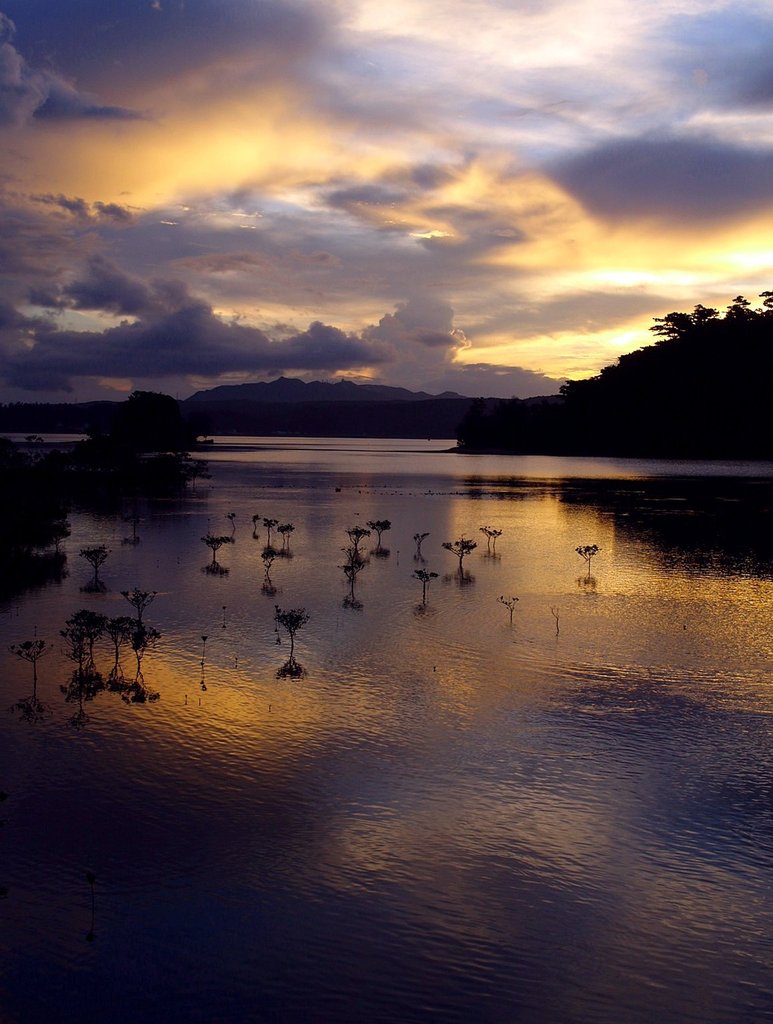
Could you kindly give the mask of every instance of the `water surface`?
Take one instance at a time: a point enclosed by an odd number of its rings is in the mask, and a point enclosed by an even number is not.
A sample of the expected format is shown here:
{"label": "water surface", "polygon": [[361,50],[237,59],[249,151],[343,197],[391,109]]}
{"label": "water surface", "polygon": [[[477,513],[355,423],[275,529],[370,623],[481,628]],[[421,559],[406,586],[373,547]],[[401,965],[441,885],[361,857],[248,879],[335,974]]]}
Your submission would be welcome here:
{"label": "water surface", "polygon": [[[39,694],[53,709],[41,724],[0,717],[1,836],[0,1001],[3,1021],[237,1021],[744,1022],[772,1019],[773,851],[771,465],[456,456],[445,442],[363,442],[305,439],[220,439],[209,454],[212,476],[184,500],[138,503],[140,544],[123,544],[134,509],[73,513],[67,579],[2,607],[4,646],[39,634],[52,648],[39,665]],[[159,592],[145,616],[163,635],[143,666],[159,702],[132,706],[105,692],[84,706],[89,722],[77,730],[60,688],[71,672],[58,634],[68,616],[84,606],[112,616],[131,612],[119,591],[135,586]],[[344,606],[346,529],[371,519],[391,519],[380,553],[366,540],[367,564],[356,580],[357,607]],[[251,522],[255,514],[294,524],[289,556],[274,560],[269,588]],[[304,678],[276,678],[289,650],[273,623],[276,606],[306,608],[312,617],[296,641]],[[6,707],[30,692],[30,667],[5,652],[0,695]],[[102,543],[110,548],[101,595],[81,592],[90,574],[78,549]],[[229,534],[235,512],[235,543],[217,553],[226,574],[206,575],[205,532]],[[442,543],[464,535],[478,541],[461,575]],[[574,548],[591,542],[601,547],[589,578]],[[437,572],[423,606],[416,568]],[[512,626],[499,597],[518,596]],[[490,552],[481,525],[503,531]],[[87,871],[95,873],[93,937],[90,893]],[[429,532],[417,561],[413,534]]]}

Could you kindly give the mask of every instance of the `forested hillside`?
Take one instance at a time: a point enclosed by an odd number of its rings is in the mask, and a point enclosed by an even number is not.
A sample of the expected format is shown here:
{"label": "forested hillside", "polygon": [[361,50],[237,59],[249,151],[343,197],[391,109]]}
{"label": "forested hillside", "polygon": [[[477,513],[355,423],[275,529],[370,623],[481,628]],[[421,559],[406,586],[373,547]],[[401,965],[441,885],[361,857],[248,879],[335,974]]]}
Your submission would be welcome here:
{"label": "forested hillside", "polygon": [[773,292],[763,292],[761,307],[755,308],[740,295],[723,312],[697,304],[692,313],[673,312],[656,319],[651,329],[658,339],[653,344],[623,356],[592,378],[569,382],[561,389],[562,401],[558,404],[503,402],[493,408],[477,401],[463,421],[458,434],[460,447],[467,450],[495,449],[520,452],[646,456],[678,458],[773,458]]}

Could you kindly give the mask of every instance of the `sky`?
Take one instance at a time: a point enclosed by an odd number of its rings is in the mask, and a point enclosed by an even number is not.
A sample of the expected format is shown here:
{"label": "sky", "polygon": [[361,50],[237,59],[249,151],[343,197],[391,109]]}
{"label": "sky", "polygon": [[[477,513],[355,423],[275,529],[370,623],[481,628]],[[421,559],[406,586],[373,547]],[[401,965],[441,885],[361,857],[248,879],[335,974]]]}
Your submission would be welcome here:
{"label": "sky", "polygon": [[723,309],[740,293],[752,300],[773,286],[773,3],[759,0],[329,0],[0,0],[0,401],[78,401],[125,398],[134,389],[162,391],[184,398],[202,388],[284,376],[378,382],[428,391],[520,398],[556,392],[563,380],[587,377],[651,340],[653,318],[702,304]]}

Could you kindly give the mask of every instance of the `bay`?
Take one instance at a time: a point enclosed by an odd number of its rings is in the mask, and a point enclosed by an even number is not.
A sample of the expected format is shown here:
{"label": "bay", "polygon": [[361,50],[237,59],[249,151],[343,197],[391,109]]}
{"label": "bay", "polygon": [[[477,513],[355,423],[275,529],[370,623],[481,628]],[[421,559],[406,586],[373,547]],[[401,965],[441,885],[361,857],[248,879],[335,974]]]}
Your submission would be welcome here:
{"label": "bay", "polygon": [[[207,454],[212,476],[184,498],[73,512],[66,579],[3,605],[2,707],[10,707],[30,693],[31,671],[7,647],[37,635],[50,650],[40,662],[38,694],[51,708],[41,723],[0,715],[1,836],[0,1007],[6,1021],[240,1021],[743,1022],[772,1019],[771,959],[773,850],[771,465],[457,455],[448,443],[220,437]],[[158,591],[145,616],[163,635],[141,666],[157,701],[130,705],[107,691],[84,703],[85,725],[60,690],[73,673],[59,631],[78,608],[113,616],[132,613],[121,590]],[[343,569],[349,529],[389,519],[380,551],[371,533],[352,597]],[[304,676],[280,675],[290,649],[274,618],[276,606],[309,612],[294,649]],[[294,525],[287,551],[264,570],[265,518]],[[91,571],[77,552],[100,543],[109,547],[102,594],[84,592]],[[203,535],[230,533],[213,574]],[[462,564],[441,545],[464,536],[478,544]],[[598,545],[589,573],[577,546]],[[416,570],[433,572],[425,604]],[[96,660],[105,675],[112,659],[103,643]],[[481,527],[502,532],[492,550]],[[135,514],[140,542],[126,544]],[[414,534],[428,533],[417,556]]]}

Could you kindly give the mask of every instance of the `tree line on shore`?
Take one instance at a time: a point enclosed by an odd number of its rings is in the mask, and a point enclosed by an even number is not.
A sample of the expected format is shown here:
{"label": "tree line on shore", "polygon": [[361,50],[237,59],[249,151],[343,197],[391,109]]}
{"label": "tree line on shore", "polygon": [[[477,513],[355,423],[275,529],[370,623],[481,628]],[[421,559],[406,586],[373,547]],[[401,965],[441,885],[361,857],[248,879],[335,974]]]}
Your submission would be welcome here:
{"label": "tree line on shore", "polygon": [[515,453],[680,458],[770,459],[773,455],[773,291],[761,293],[762,305],[756,309],[742,296],[737,296],[724,312],[698,304],[691,313],[673,312],[656,319],[651,329],[657,338],[655,343],[625,355],[593,377],[569,382],[562,387],[560,399],[535,403],[476,399],[457,431],[461,451],[497,450]]}

